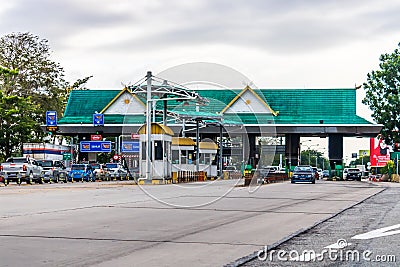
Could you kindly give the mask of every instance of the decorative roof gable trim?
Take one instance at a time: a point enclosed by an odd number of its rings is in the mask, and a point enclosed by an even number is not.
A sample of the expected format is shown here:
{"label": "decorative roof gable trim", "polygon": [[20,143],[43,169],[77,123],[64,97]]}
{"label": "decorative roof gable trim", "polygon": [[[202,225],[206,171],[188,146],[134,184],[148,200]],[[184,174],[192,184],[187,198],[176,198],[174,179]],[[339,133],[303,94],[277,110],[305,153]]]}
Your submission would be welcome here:
{"label": "decorative roof gable trim", "polygon": [[244,93],[248,91],[254,95],[274,116],[277,116],[279,113],[279,111],[275,111],[259,96],[252,88],[247,85],[239,94],[234,97],[231,101],[221,112],[221,114],[224,114]]}
{"label": "decorative roof gable trim", "polygon": [[126,92],[127,92],[131,95],[132,95],[135,100],[139,103],[145,107],[147,106],[136,96],[137,95],[131,93],[129,89],[126,87],[124,87],[107,105],[102,109],[100,113],[103,113],[113,104]]}

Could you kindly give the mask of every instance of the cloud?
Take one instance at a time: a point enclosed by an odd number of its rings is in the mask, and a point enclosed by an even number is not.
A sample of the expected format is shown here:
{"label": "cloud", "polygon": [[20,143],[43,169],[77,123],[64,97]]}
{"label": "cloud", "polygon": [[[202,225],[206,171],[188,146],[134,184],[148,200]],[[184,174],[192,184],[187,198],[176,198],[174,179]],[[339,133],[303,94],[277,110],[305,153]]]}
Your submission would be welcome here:
{"label": "cloud", "polygon": [[83,1],[71,1],[65,0],[61,1],[45,0],[15,0],[12,5],[2,16],[2,24],[0,29],[0,33],[6,34],[12,31],[18,31],[23,32],[28,31],[39,35],[43,38],[51,39],[52,42],[61,44],[66,37],[91,28],[110,27],[124,23],[128,20],[121,12],[117,13],[111,12],[105,8],[102,8],[98,3],[91,6],[86,6],[81,3]]}
{"label": "cloud", "polygon": [[[396,13],[390,4],[385,8],[377,8],[372,1],[346,1],[346,5],[332,1],[263,1],[259,0],[247,1],[191,1],[185,4],[181,1],[160,2],[156,5],[150,6],[142,6],[143,9],[139,11],[132,6],[131,17],[137,19],[130,24],[133,33],[139,26],[142,30],[141,34],[130,35],[128,30],[123,41],[116,43],[95,44],[97,49],[124,51],[134,50],[149,51],[156,49],[167,49],[178,46],[199,46],[224,43],[233,46],[245,46],[279,54],[312,52],[347,43],[370,38],[380,30],[380,34],[397,31],[395,27]],[[370,5],[372,9],[367,9],[365,5]]]}

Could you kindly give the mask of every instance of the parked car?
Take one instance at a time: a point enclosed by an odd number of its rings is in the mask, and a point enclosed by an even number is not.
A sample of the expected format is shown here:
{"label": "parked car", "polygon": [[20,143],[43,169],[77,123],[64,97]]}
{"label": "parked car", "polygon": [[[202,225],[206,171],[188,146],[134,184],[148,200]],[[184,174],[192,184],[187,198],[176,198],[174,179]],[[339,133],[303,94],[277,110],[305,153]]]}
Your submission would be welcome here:
{"label": "parked car", "polygon": [[95,178],[99,179],[104,177],[106,174],[106,170],[103,164],[97,163],[91,163],[91,167],[92,166],[95,177]]}
{"label": "parked car", "polygon": [[325,178],[329,177],[329,170],[324,170],[322,173],[323,178]]}
{"label": "parked car", "polygon": [[42,173],[43,181],[48,182],[53,181],[57,183],[60,181],[62,181],[66,182],[67,180],[67,174],[65,169],[66,169],[62,162],[61,161],[51,160],[37,160],[38,163],[43,169]]}
{"label": "parked car", "polygon": [[116,163],[106,163],[105,165],[105,169],[110,177],[113,178],[124,178],[128,175],[128,171],[120,164]]}
{"label": "parked car", "polygon": [[318,170],[318,168],[316,167],[312,167],[314,174],[315,179],[318,180],[320,177]]}
{"label": "parked car", "polygon": [[346,180],[350,180],[350,179],[354,180],[361,181],[361,179],[362,173],[360,169],[356,168],[345,168],[343,174],[343,178]]}
{"label": "parked car", "polygon": [[323,177],[323,172],[321,168],[318,168],[317,171],[319,175],[319,179],[322,179]]}
{"label": "parked car", "polygon": [[71,169],[68,175],[68,181],[72,181],[70,182],[77,181],[87,181],[87,182],[91,181],[95,181],[95,177],[93,172],[93,168],[88,164],[72,164]]}
{"label": "parked car", "polygon": [[315,184],[315,178],[314,171],[311,166],[303,165],[299,165],[294,168],[293,173],[291,179],[291,183],[302,182],[309,182]]}
{"label": "parked car", "polygon": [[225,171],[232,172],[237,171],[237,170],[236,166],[230,165],[225,167]]}
{"label": "parked car", "polygon": [[28,157],[11,157],[6,160],[6,162],[1,164],[1,170],[4,176],[5,183],[8,183],[10,181],[17,181],[19,184],[23,181],[30,184],[34,181],[37,182],[41,182],[41,176],[43,169],[41,166],[39,166],[36,160],[32,158]]}

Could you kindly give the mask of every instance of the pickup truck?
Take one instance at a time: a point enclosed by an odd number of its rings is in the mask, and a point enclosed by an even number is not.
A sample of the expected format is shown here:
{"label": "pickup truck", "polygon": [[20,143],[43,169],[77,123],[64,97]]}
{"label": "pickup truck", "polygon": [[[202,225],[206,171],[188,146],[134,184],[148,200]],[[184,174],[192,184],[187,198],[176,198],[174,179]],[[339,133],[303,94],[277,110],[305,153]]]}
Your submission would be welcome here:
{"label": "pickup truck", "polygon": [[38,182],[42,181],[41,177],[43,169],[34,159],[27,157],[11,157],[6,160],[6,162],[1,164],[0,170],[4,176],[4,181],[6,185],[10,181],[15,181],[20,184],[23,180],[30,185],[33,181]]}

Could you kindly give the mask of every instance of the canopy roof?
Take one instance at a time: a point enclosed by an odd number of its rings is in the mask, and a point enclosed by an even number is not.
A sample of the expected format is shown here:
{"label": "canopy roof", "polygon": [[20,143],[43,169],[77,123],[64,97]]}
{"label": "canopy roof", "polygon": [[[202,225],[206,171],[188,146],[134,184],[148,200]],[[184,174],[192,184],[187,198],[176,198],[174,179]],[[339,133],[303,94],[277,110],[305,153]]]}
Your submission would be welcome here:
{"label": "canopy roof", "polygon": [[[372,125],[372,123],[356,115],[356,90],[353,88],[331,89],[252,89],[247,87],[243,89],[222,89],[196,90],[198,94],[210,102],[206,105],[201,105],[173,100],[168,102],[168,111],[178,114],[188,114],[192,115],[197,113],[203,116],[213,117],[217,118],[222,116],[224,121],[229,121],[247,125],[277,124],[292,125],[334,124],[341,125],[354,124]],[[104,117],[105,124],[145,124],[145,114],[106,114],[107,109],[119,96],[124,97],[120,90],[73,90],[70,95],[64,115],[57,123],[61,124],[92,124],[92,118],[93,114],[100,111],[105,112]],[[163,101],[156,101],[158,110],[162,110]],[[139,95],[135,96],[137,102],[146,103]],[[245,111],[246,106],[249,110],[254,112]]]}

